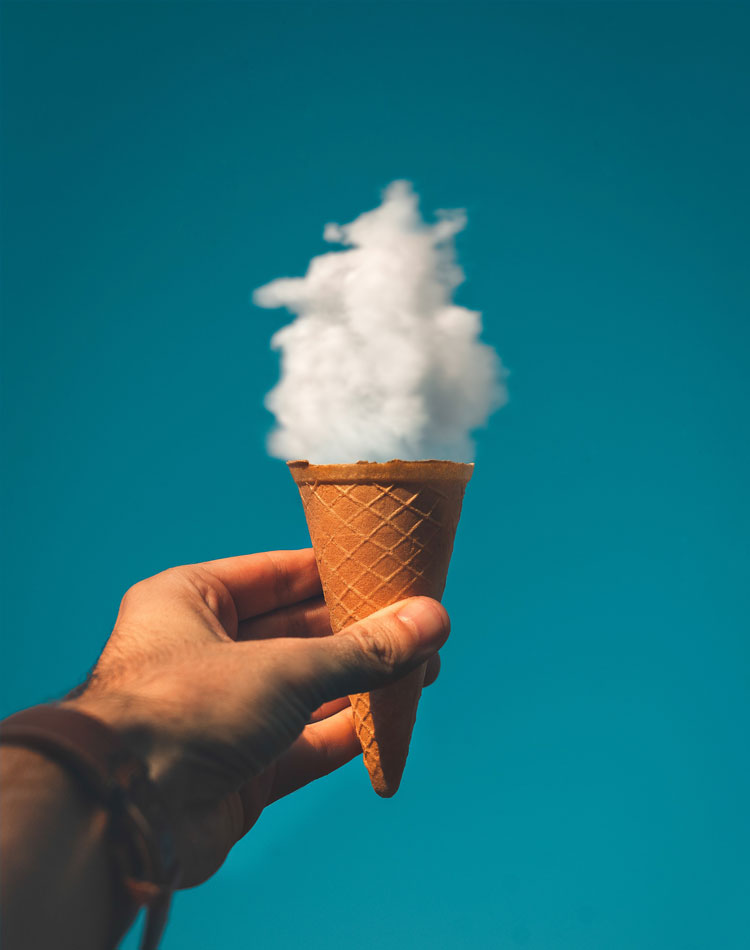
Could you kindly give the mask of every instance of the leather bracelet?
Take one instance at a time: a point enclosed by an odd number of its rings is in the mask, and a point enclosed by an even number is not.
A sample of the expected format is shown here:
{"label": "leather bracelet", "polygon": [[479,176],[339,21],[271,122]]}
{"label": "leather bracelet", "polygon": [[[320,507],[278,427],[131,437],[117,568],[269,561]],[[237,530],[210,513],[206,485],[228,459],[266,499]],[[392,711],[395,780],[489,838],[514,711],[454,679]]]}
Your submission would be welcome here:
{"label": "leather bracelet", "polygon": [[110,815],[110,839],[126,893],[137,906],[146,905],[147,913],[140,950],[156,950],[165,925],[172,894],[179,880],[180,871],[167,809],[155,784],[149,777],[145,763],[132,753],[120,736],[106,724],[86,713],[58,703],[33,707],[12,715],[0,723],[0,742],[31,748],[57,761],[78,778],[94,798],[106,806]]}

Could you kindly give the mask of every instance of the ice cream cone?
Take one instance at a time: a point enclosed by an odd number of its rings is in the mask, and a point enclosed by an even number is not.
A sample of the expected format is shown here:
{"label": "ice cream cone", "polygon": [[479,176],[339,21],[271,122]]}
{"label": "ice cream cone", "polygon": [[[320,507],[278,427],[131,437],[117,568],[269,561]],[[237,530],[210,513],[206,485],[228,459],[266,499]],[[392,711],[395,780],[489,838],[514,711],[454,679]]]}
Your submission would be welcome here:
{"label": "ice cream cone", "polygon": [[[466,486],[474,466],[444,461],[392,461],[384,463],[363,462],[335,465],[312,465],[302,460],[288,463],[300,491],[334,633],[384,607],[410,596],[423,595],[441,599]],[[391,797],[398,788],[405,764],[425,672],[424,664],[404,678],[384,688],[350,697],[356,728],[373,788],[382,797]]]}

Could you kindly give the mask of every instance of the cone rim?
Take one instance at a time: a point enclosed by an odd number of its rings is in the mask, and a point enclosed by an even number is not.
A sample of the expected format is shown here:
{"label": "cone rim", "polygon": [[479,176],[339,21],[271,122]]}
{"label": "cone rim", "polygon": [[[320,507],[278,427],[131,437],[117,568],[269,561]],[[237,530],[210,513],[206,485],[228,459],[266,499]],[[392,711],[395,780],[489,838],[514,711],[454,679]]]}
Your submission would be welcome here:
{"label": "cone rim", "polygon": [[385,462],[359,461],[355,463],[325,464],[312,464],[306,460],[291,460],[286,462],[297,485],[328,483],[382,483],[405,482],[449,481],[466,484],[471,479],[474,467],[473,463],[462,463],[445,460],[432,459],[412,461],[395,459]]}

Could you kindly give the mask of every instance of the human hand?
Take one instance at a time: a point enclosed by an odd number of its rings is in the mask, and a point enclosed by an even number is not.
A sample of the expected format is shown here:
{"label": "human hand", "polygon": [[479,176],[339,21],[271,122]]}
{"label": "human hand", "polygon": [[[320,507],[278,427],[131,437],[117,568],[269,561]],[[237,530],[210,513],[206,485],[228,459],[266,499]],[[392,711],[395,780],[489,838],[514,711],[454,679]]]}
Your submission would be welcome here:
{"label": "human hand", "polygon": [[124,596],[113,632],[84,690],[66,702],[107,722],[142,756],[171,808],[183,870],[182,887],[199,884],[219,868],[232,846],[251,828],[266,805],[345,764],[360,752],[347,696],[386,685],[428,660],[426,685],[434,680],[440,667],[437,652],[449,634],[449,620],[442,605],[423,596],[399,602],[332,636],[312,549],[248,555],[170,569],[136,584]]}

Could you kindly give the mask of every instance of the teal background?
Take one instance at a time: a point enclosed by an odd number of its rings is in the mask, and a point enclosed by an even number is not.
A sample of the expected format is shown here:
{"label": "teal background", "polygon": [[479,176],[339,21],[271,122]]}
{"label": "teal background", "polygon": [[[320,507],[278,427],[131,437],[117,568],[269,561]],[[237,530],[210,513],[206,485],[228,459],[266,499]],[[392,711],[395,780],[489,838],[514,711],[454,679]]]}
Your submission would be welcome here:
{"label": "teal background", "polygon": [[302,274],[329,220],[345,222],[377,203],[379,189],[396,177],[412,179],[426,209],[465,206],[470,218],[458,248],[467,277],[458,300],[485,313],[485,335],[510,367],[510,401],[480,437],[477,472],[468,493],[446,597],[454,625],[440,680],[424,697],[403,788],[392,802],[376,799],[359,762],[271,808],[208,885],[178,897],[164,948],[497,948],[553,950],[738,950],[748,945],[750,868],[749,671],[748,221],[750,6],[721,4],[281,3],[9,3],[2,10],[4,512],[2,713],[57,696],[84,676],[107,637],[122,593],[132,582],[176,563],[307,543],[302,511],[284,466],[264,455],[270,421],[261,401],[278,376],[268,339],[286,316],[251,308],[250,291],[276,276]]}

